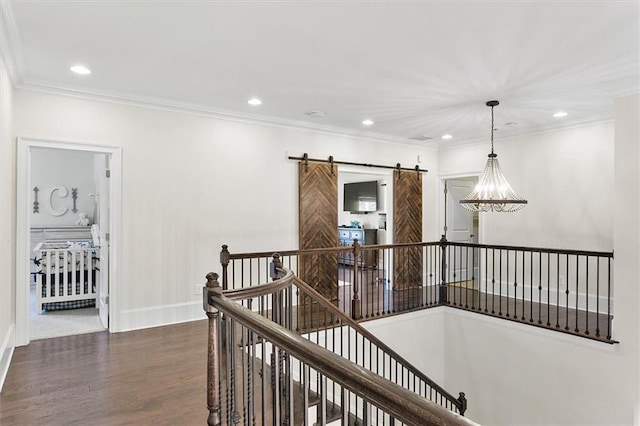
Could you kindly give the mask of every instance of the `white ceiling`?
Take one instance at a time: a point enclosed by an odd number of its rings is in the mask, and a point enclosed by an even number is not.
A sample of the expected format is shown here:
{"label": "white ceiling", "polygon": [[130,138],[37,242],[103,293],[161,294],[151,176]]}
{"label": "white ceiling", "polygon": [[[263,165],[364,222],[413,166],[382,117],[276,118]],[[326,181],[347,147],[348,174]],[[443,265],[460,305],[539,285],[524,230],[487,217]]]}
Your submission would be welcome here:
{"label": "white ceiling", "polygon": [[[484,102],[497,98],[502,104],[496,108],[496,144],[503,137],[612,118],[613,98],[640,91],[640,1],[321,1],[181,1],[3,1],[3,51],[17,86],[105,97],[328,130],[418,144],[430,143],[411,139],[425,135],[442,144],[489,138],[491,113]],[[93,71],[88,77],[72,74],[68,67],[81,62]],[[245,103],[252,96],[260,97],[264,103],[256,108]],[[562,120],[551,116],[561,109],[570,114]],[[324,117],[311,118],[304,113],[322,110]],[[368,128],[360,122],[367,117],[376,122]],[[454,136],[450,142],[440,142],[445,132]]]}

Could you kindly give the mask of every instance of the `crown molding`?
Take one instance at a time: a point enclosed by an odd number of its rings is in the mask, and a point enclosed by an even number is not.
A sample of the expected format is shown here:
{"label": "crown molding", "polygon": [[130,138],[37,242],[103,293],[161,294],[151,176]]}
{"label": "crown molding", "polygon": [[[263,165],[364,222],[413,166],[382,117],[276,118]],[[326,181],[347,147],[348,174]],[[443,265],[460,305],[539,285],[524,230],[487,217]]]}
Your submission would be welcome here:
{"label": "crown molding", "polygon": [[[526,137],[542,135],[568,130],[577,129],[603,123],[613,122],[613,118],[605,118],[607,119],[602,119],[579,122],[551,127],[540,130],[533,130],[510,135],[501,135],[500,140],[505,141],[514,140]],[[443,151],[452,150],[481,145],[491,146],[488,138],[482,138],[470,139],[454,142],[456,143],[439,142],[438,151]]]}
{"label": "crown molding", "polygon": [[352,131],[329,126],[323,126],[306,122],[253,115],[215,109],[204,105],[179,102],[167,99],[150,97],[135,96],[123,93],[79,89],[74,87],[67,87],[44,81],[27,81],[16,84],[16,88],[25,90],[95,101],[106,102],[155,109],[170,112],[201,116],[250,124],[264,125],[299,130],[312,131],[326,135],[355,138],[370,141],[404,145],[411,145],[427,149],[437,150],[437,144],[433,142],[424,143],[405,138],[401,138],[367,132]]}
{"label": "crown molding", "polygon": [[3,58],[10,77],[15,85],[23,80],[25,67],[20,38],[11,3],[3,0],[0,4],[0,53]]}

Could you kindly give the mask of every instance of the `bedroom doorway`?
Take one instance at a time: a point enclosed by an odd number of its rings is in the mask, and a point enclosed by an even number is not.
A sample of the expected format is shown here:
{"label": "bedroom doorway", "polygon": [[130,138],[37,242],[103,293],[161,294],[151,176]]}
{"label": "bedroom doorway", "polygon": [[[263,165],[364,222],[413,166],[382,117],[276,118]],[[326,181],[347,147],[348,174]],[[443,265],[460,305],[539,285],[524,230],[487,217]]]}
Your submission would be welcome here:
{"label": "bedroom doorway", "polygon": [[119,148],[57,141],[18,138],[17,222],[16,331],[16,345],[26,345],[31,340],[100,331],[105,329],[114,330],[113,315],[115,288],[112,260],[117,259],[119,217],[120,171],[121,154]]}

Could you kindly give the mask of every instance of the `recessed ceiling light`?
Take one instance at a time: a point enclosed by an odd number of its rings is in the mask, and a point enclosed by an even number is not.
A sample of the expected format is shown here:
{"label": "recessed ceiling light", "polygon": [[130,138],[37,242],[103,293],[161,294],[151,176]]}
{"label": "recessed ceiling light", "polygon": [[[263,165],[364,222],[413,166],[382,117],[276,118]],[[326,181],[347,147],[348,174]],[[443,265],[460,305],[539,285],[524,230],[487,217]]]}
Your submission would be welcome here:
{"label": "recessed ceiling light", "polygon": [[75,65],[71,67],[70,66],[70,70],[75,73],[78,74],[83,75],[87,75],[91,73],[91,70],[86,67],[83,65]]}
{"label": "recessed ceiling light", "polygon": [[505,126],[517,126],[518,123],[516,122],[509,122],[505,123]]}
{"label": "recessed ceiling light", "polygon": [[564,111],[560,111],[553,114],[553,117],[558,118],[562,118],[567,116],[568,114],[568,113]]}
{"label": "recessed ceiling light", "polygon": [[443,141],[444,140],[447,140],[452,139],[453,136],[449,134],[446,134],[442,136]]}
{"label": "recessed ceiling light", "polygon": [[251,98],[246,102],[250,105],[254,106],[258,106],[262,104],[262,101],[258,98],[257,98],[253,97],[255,98]]}
{"label": "recessed ceiling light", "polygon": [[362,124],[366,126],[369,126],[375,124],[373,123],[375,122],[370,119],[366,119],[362,121]]}

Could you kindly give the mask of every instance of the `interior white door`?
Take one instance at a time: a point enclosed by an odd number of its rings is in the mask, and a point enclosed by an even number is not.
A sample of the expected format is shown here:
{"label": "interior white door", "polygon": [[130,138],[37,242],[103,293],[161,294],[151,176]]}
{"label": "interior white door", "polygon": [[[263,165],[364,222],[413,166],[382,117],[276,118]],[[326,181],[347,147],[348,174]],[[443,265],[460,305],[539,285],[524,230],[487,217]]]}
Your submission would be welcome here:
{"label": "interior white door", "polygon": [[473,190],[474,183],[467,180],[459,180],[451,179],[446,181],[447,187],[447,240],[453,242],[471,242],[473,237],[473,212],[462,207],[459,202],[462,199]]}
{"label": "interior white door", "polygon": [[[451,179],[446,181],[447,193],[447,212],[446,216],[447,232],[446,239],[451,242],[457,242],[470,243],[474,242],[474,213],[462,207],[459,202],[468,194],[472,191],[475,185],[473,181],[466,179]],[[449,270],[449,275],[447,279],[455,282],[468,281],[472,278],[472,270],[475,257],[471,249],[463,247],[450,246],[448,257],[447,265],[453,265],[453,269]]]}
{"label": "interior white door", "polygon": [[96,157],[97,194],[94,195],[95,200],[94,219],[94,223],[99,226],[98,245],[99,243],[100,274],[97,303],[99,311],[99,315],[102,323],[105,328],[109,328],[109,290],[110,286],[109,273],[109,254],[110,204],[109,198],[110,190],[110,178],[109,180],[110,171],[109,166],[110,154],[97,154]]}

